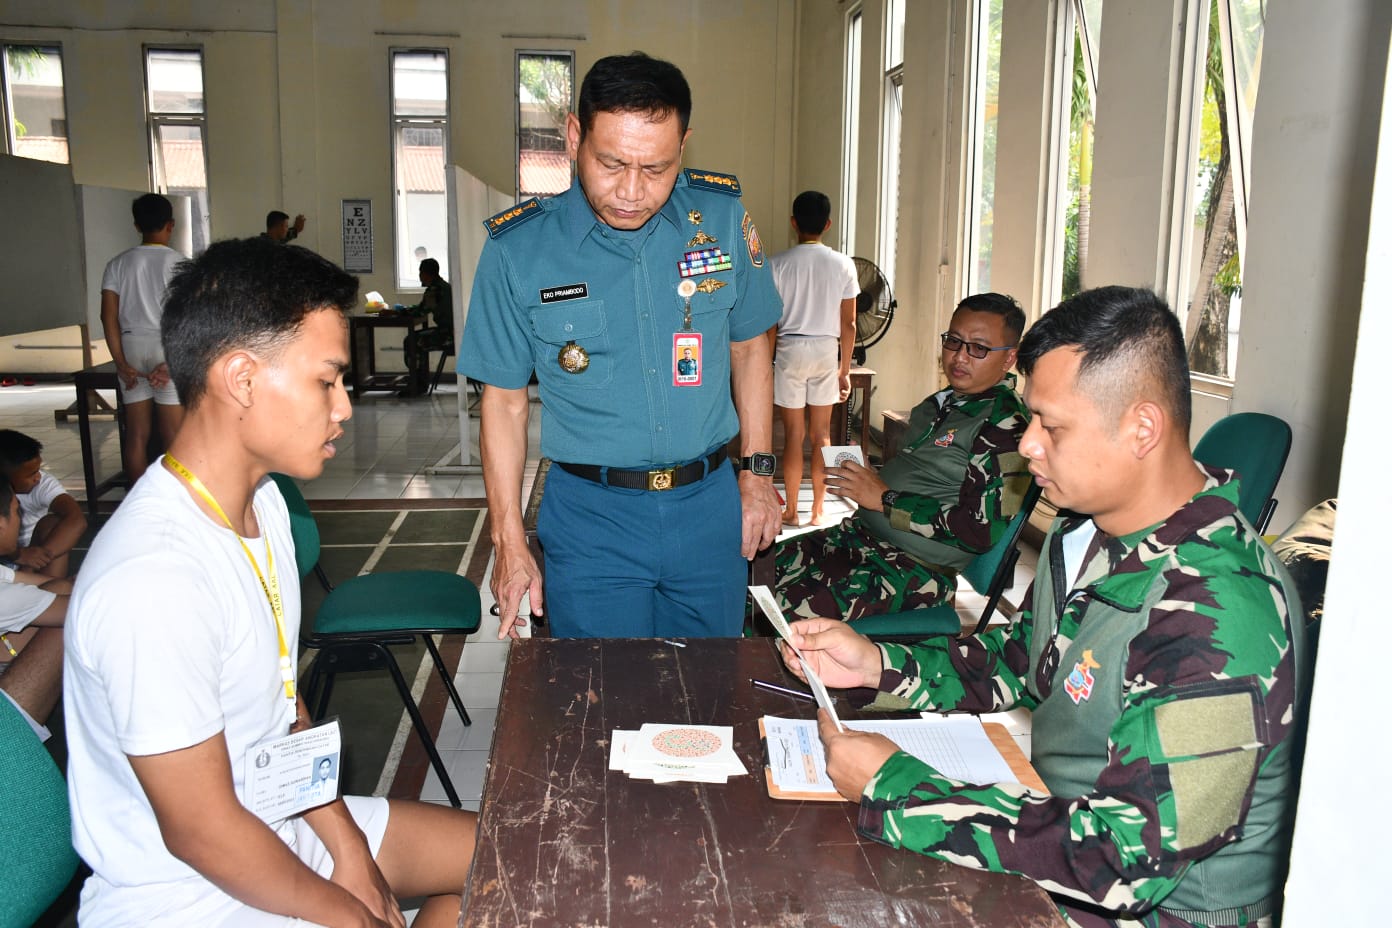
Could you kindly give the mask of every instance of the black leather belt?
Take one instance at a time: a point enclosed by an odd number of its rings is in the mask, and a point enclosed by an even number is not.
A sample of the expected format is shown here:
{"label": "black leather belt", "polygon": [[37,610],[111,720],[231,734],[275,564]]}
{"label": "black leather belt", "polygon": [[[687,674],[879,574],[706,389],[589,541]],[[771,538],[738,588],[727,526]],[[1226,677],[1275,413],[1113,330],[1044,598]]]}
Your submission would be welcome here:
{"label": "black leather belt", "polygon": [[590,465],[556,462],[557,466],[569,473],[590,481],[622,488],[655,491],[664,491],[702,481],[709,473],[714,473],[727,457],[723,448],[697,460],[677,467],[649,470],[627,470]]}

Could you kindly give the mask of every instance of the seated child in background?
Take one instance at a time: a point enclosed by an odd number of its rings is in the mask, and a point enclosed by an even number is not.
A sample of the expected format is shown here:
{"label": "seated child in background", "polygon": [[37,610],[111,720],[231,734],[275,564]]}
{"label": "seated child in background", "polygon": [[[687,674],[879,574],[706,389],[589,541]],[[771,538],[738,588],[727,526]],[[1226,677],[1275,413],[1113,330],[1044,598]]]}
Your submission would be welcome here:
{"label": "seated child in background", "polygon": [[69,554],[86,530],[87,521],[76,499],[68,493],[57,479],[42,470],[41,443],[17,431],[0,429],[0,472],[8,481],[18,501],[22,518],[16,541],[0,544],[0,556],[16,563],[19,567],[50,578],[67,577]]}
{"label": "seated child in background", "polygon": [[[67,578],[49,578],[31,571],[0,565],[0,692],[19,708],[41,739],[47,739],[49,733],[43,726],[61,694],[62,631],[72,584]],[[10,551],[17,547],[17,538],[22,519],[18,499],[7,479],[0,477],[0,546]]]}

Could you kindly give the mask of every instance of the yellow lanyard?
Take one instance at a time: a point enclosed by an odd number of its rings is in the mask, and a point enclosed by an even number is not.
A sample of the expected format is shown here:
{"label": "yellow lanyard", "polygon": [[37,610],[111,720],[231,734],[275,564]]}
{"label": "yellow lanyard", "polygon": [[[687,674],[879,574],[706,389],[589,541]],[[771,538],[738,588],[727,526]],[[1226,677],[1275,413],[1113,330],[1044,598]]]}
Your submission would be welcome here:
{"label": "yellow lanyard", "polygon": [[265,545],[269,584],[246,543],[235,529],[224,511],[198,477],[167,452],[164,457],[171,469],[187,483],[218,515],[237,538],[258,579],[273,614],[277,630],[280,654],[279,663],[286,698],[293,704],[296,698],[295,683],[285,632],[283,603],[266,527],[253,506]]}

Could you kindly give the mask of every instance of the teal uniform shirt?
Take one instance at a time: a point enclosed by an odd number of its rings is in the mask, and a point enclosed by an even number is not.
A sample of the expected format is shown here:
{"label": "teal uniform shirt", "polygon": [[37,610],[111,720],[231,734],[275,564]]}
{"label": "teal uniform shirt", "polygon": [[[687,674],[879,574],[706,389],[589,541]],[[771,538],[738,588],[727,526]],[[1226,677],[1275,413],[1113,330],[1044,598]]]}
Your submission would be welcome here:
{"label": "teal uniform shirt", "polygon": [[[542,455],[558,461],[622,468],[646,468],[690,461],[729,441],[740,428],[730,390],[730,343],[758,337],[779,320],[782,308],[758,234],[740,202],[738,181],[731,176],[690,169],[681,172],[667,204],[638,231],[613,230],[595,217],[577,179],[567,192],[547,200],[527,200],[485,222],[490,235],[480,256],[459,356],[459,373],[509,390],[525,387],[535,371],[542,401]],[[700,288],[691,296],[691,330],[701,335],[699,385],[675,385],[682,352],[672,337],[683,330],[685,303],[677,288],[686,279]],[[557,357],[572,341],[588,355],[588,366],[576,373],[565,370]]]}

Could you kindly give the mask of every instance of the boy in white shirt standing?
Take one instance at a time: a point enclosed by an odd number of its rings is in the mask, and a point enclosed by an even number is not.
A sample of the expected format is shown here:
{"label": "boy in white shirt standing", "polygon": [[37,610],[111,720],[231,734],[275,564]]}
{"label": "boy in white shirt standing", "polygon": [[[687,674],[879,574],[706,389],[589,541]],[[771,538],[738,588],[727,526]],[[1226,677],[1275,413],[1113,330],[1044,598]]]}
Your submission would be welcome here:
{"label": "boy in white shirt standing", "polygon": [[810,437],[813,492],[811,524],[822,524],[825,493],[825,471],[820,448],[830,444],[831,407],[848,396],[850,370],[855,338],[855,299],[860,290],[853,260],[820,242],[830,225],[831,202],[825,194],[807,190],[794,198],[791,223],[799,244],[769,260],[772,274],[785,308],[776,329],[774,401],[783,419],[785,444],[778,454],[783,466],[786,501],[782,519],[785,526],[798,526],[797,502],[801,480],[804,436]]}
{"label": "boy in white shirt standing", "polygon": [[122,252],[107,264],[101,284],[101,317],[105,340],[116,364],[125,417],[125,435],[122,444],[123,467],[132,485],[148,468],[148,447],[157,408],[162,445],[168,448],[184,414],[176,389],[169,376],[160,339],[160,323],[167,286],[176,264],[185,258],[168,245],[174,226],[172,204],[163,196],[151,193],[136,198],[131,205],[134,223],[142,238],[141,244]]}

